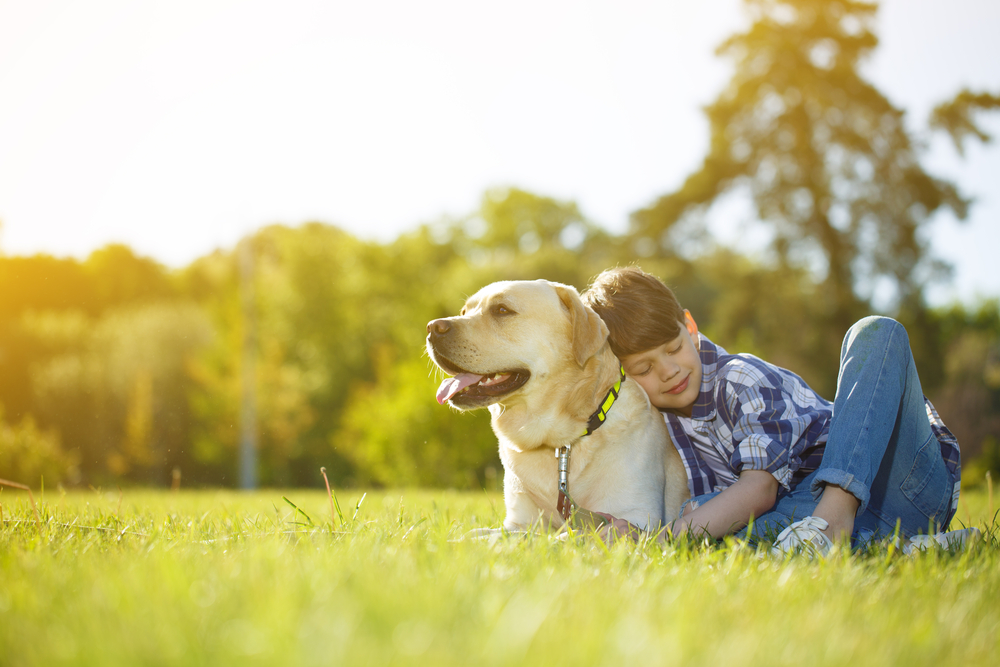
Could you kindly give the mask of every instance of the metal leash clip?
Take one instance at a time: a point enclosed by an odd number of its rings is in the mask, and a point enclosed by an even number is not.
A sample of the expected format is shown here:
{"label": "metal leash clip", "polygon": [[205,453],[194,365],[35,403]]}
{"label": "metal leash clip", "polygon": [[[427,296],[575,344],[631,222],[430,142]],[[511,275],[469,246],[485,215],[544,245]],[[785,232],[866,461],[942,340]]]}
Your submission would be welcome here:
{"label": "metal leash clip", "polygon": [[558,496],[557,509],[564,521],[568,521],[570,517],[572,509],[572,504],[568,492],[568,467],[572,444],[561,447],[555,448],[555,456],[558,460]]}

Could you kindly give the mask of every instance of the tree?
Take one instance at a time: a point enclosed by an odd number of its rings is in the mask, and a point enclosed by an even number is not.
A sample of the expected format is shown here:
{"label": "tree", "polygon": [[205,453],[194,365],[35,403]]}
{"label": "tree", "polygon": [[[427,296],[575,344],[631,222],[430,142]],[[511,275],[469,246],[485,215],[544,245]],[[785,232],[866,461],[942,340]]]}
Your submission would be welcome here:
{"label": "tree", "polygon": [[129,247],[119,244],[111,244],[95,251],[87,258],[82,267],[89,277],[92,305],[92,310],[96,312],[126,304],[147,304],[157,301],[169,299],[176,295],[168,273],[163,266],[153,260],[136,255]]}
{"label": "tree", "polygon": [[417,356],[402,360],[388,347],[375,350],[376,370],[370,382],[363,379],[356,382],[346,407],[341,430],[331,437],[331,444],[354,463],[353,482],[364,485],[375,484],[382,486],[448,486],[458,488],[476,488],[485,483],[490,473],[500,468],[496,439],[490,427],[489,415],[485,410],[462,414],[435,402],[433,377],[440,377],[440,373],[430,374],[427,360]]}
{"label": "tree", "polygon": [[[67,314],[66,323],[87,316],[97,318],[105,312],[127,304],[135,305],[176,298],[176,292],[166,269],[152,260],[135,255],[131,249],[121,245],[111,245],[93,252],[85,262],[67,258],[56,258],[41,254],[28,257],[0,257],[0,399],[10,415],[17,417],[31,413],[37,406],[32,405],[31,382],[31,367],[64,350],[68,328],[54,336],[38,337],[25,330],[25,317],[58,313]],[[72,437],[64,437],[64,442],[73,442]]]}
{"label": "tree", "polygon": [[963,464],[981,454],[990,455],[990,442],[995,447],[1000,440],[1000,303],[996,299],[983,302],[974,307],[958,305],[933,313],[941,333],[937,348],[944,361],[944,377],[940,387],[928,392],[938,410],[958,439],[962,448]]}
{"label": "tree", "polygon": [[615,249],[621,244],[613,242],[606,232],[583,216],[574,202],[560,201],[515,188],[496,188],[485,192],[478,210],[456,221],[447,220],[436,226],[437,235],[463,261],[464,271],[471,269],[477,280],[474,291],[488,282],[502,280],[543,278],[579,286],[616,259]]}
{"label": "tree", "polygon": [[174,465],[186,468],[192,459],[189,444],[191,427],[189,363],[212,335],[205,314],[192,304],[162,302],[111,310],[95,320],[73,312],[49,312],[24,315],[20,327],[52,353],[39,357],[32,366],[30,386],[23,388],[33,397],[33,410],[43,425],[56,427],[68,453],[79,458],[83,482],[98,484],[112,478],[148,483],[165,483]]}
{"label": "tree", "polygon": [[975,93],[967,89],[963,89],[954,98],[935,107],[930,118],[930,124],[932,128],[942,130],[949,134],[959,155],[964,155],[964,139],[971,136],[984,143],[989,143],[993,138],[977,125],[973,115],[979,111],[1000,109],[1000,96],[988,93]]}
{"label": "tree", "polygon": [[947,267],[931,258],[919,232],[936,212],[947,207],[963,220],[968,206],[954,184],[931,176],[920,166],[917,147],[904,126],[904,113],[859,74],[859,64],[878,45],[872,26],[877,4],[852,0],[745,0],[754,23],[746,32],[734,35],[719,46],[718,53],[736,61],[735,75],[717,100],[705,109],[710,123],[710,148],[701,165],[680,188],[632,215],[632,236],[656,240],[664,253],[670,253],[672,227],[681,219],[703,209],[724,193],[740,187],[748,188],[758,215],[772,233],[770,247],[777,265],[809,266],[820,282],[818,297],[827,307],[826,321],[839,336],[865,309],[879,281],[892,285],[899,310],[923,310],[922,286],[942,274]]}
{"label": "tree", "polygon": [[60,445],[59,435],[56,431],[39,429],[31,416],[26,417],[16,424],[5,422],[4,406],[0,405],[0,477],[30,485],[36,485],[42,479],[51,485],[60,483],[64,481],[77,482],[80,474],[77,469],[78,457],[65,453]]}

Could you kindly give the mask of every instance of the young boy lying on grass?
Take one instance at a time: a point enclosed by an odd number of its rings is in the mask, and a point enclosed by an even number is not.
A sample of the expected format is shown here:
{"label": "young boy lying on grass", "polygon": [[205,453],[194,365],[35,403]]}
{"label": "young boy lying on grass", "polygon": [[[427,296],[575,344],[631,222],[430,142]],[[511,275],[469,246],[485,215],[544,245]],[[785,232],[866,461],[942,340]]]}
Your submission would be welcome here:
{"label": "young boy lying on grass", "polygon": [[[730,354],[700,333],[694,319],[660,280],[632,266],[604,271],[582,297],[604,319],[610,331],[609,342],[628,375],[642,386],[652,402],[662,413],[685,466],[692,498],[665,533],[704,532],[716,538],[745,529],[753,516],[754,537],[778,536],[771,551],[779,553],[800,548],[826,555],[837,541],[852,538],[855,544],[894,535],[898,519],[902,538],[946,528],[955,512],[959,492],[960,454],[958,443],[922,392],[905,329],[896,321],[883,317],[865,317],[849,329],[842,347],[836,399],[831,405],[795,374],[747,354]],[[636,529],[621,519],[609,518],[613,532],[636,534]]]}

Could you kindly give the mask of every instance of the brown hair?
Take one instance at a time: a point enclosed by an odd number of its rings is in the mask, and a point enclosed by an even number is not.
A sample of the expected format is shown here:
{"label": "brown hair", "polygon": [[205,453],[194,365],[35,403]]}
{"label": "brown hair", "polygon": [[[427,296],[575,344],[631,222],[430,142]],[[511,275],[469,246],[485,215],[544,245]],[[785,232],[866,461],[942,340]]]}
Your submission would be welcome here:
{"label": "brown hair", "polygon": [[600,274],[582,296],[584,303],[594,309],[607,325],[609,330],[609,342],[612,350],[618,358],[654,349],[678,337],[684,322],[684,311],[671,290],[658,278],[633,266],[608,269]]}

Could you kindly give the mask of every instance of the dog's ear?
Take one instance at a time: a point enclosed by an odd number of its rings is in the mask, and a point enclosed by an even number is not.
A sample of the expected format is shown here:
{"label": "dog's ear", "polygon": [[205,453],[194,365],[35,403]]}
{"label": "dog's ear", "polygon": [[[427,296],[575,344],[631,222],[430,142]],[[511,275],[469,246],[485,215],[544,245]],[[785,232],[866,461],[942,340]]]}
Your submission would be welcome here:
{"label": "dog's ear", "polygon": [[608,329],[605,323],[595,311],[583,303],[576,289],[570,286],[558,284],[553,284],[562,304],[566,308],[572,326],[573,336],[573,348],[575,359],[582,368],[588,359],[595,355],[604,344],[608,336]]}

